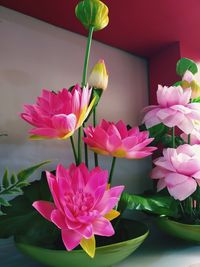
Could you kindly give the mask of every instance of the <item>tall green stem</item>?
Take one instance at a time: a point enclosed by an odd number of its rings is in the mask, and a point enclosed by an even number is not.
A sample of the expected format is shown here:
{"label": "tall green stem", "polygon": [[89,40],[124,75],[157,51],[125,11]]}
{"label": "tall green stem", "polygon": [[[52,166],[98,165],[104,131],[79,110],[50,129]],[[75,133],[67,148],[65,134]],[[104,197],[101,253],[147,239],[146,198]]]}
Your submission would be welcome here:
{"label": "tall green stem", "polygon": [[[96,107],[94,107],[93,112],[93,126],[96,127]],[[98,154],[94,152],[94,157],[95,167],[99,166],[98,165]]]}
{"label": "tall green stem", "polygon": [[89,33],[88,36],[86,49],[85,56],[84,65],[82,77],[82,86],[85,86],[86,85],[87,75],[88,64],[89,60],[90,52],[91,45],[93,32],[94,31],[94,27],[90,27],[89,29]]}
{"label": "tall green stem", "polygon": [[111,168],[109,176],[109,182],[108,182],[111,186],[113,174],[114,173],[114,169],[116,161],[116,157],[113,157],[112,162]]}
{"label": "tall green stem", "polygon": [[77,155],[74,142],[73,136],[71,136],[70,139],[72,147],[74,158],[77,166],[78,160]]}
{"label": "tall green stem", "polygon": [[[84,148],[85,160],[85,164],[88,168],[89,167],[88,154],[88,148],[86,143],[84,143]],[[83,127],[85,127],[85,123],[83,123]],[[84,138],[86,136],[85,132],[84,134]]]}
{"label": "tall green stem", "polygon": [[192,143],[191,142],[191,136],[192,135],[188,134],[188,144]]}
{"label": "tall green stem", "polygon": [[82,135],[83,127],[81,127],[83,126],[79,127],[78,132],[78,166],[82,161]]}
{"label": "tall green stem", "polygon": [[[82,77],[82,86],[83,88],[86,84],[87,76],[88,65],[90,53],[91,44],[92,40],[92,37],[94,29],[95,28],[91,27],[89,29],[89,34],[88,34],[86,50],[85,54],[84,65]],[[82,137],[83,127],[81,126],[78,131],[78,163],[79,165],[82,161]],[[85,149],[87,150],[87,145],[86,147],[85,145]],[[87,152],[88,151],[84,152],[87,154]],[[86,160],[87,162],[87,159]]]}
{"label": "tall green stem", "polygon": [[175,127],[172,127],[172,147],[175,148]]}

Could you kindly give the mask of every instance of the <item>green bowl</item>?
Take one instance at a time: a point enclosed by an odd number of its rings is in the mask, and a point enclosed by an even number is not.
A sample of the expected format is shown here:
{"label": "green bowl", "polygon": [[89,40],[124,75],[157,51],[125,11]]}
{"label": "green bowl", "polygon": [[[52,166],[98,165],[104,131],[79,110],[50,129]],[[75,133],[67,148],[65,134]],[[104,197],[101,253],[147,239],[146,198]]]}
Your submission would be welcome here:
{"label": "green bowl", "polygon": [[160,218],[156,220],[156,222],[159,228],[165,232],[175,237],[183,239],[188,241],[200,243],[200,225],[193,225],[181,223],[170,219],[166,217],[160,217]]}
{"label": "green bowl", "polygon": [[127,257],[139,247],[143,242],[147,236],[149,232],[146,225],[139,222],[127,220],[123,220],[124,224],[128,225],[128,233],[125,234],[130,237],[123,241],[99,247],[97,247],[94,259],[91,259],[82,249],[69,252],[65,250],[53,250],[27,244],[20,243],[16,243],[17,248],[22,252],[27,255],[39,262],[48,266],[57,267],[109,267],[121,261]]}

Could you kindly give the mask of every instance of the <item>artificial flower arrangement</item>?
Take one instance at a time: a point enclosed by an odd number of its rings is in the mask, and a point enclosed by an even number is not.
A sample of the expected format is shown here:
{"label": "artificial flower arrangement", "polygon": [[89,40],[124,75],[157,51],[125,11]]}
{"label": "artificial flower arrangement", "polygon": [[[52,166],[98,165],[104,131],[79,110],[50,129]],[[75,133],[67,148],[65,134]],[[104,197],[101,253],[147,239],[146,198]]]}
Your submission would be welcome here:
{"label": "artificial flower arrangement", "polygon": [[[162,223],[166,224],[160,227],[172,234],[189,240],[200,241],[200,229],[182,226],[178,223],[200,226],[200,131],[200,86],[194,76],[198,71],[198,65],[193,61],[186,58],[182,58],[177,62],[176,73],[183,78],[170,87],[158,85],[157,96],[157,100],[158,104],[149,106],[144,109],[144,113],[143,126],[154,132],[156,143],[160,148],[160,155],[154,159],[154,165],[150,177],[154,180],[155,190],[150,192],[146,192],[142,195],[128,195],[124,205],[128,204],[129,208],[145,211],[163,217]],[[173,223],[166,219],[167,217],[172,220],[177,223]],[[179,228],[182,227],[182,232]]]}
{"label": "artificial flower arrangement", "polygon": [[[87,73],[90,50],[93,32],[103,29],[108,23],[108,7],[99,0],[85,0],[79,2],[76,8],[76,16],[89,32],[87,44],[81,85],[77,84],[67,89],[63,89],[57,92],[44,89],[35,104],[24,105],[24,111],[20,117],[34,127],[30,132],[30,139],[58,139],[62,142],[70,140],[74,157],[74,161],[71,165],[66,167],[59,164],[54,172],[43,172],[41,180],[33,182],[23,190],[23,194],[10,201],[11,207],[3,207],[2,211],[5,215],[0,217],[0,237],[5,238],[13,235],[15,239],[25,243],[38,244],[49,247],[65,248],[68,252],[80,246],[92,259],[95,255],[96,243],[96,236],[108,237],[115,236],[118,229],[120,213],[124,210],[125,197],[120,197],[124,189],[123,185],[112,187],[116,158],[139,159],[149,156],[157,148],[150,145],[154,138],[149,137],[149,132],[135,127],[127,126],[121,119],[117,123],[104,120],[97,124],[96,119],[97,105],[108,83],[108,77],[104,61],[100,60],[94,67],[87,80]],[[113,157],[110,171],[104,170],[99,165],[98,154]],[[91,163],[88,159],[88,148],[94,152],[94,163],[95,167],[91,169]],[[22,175],[18,175],[18,181],[25,186],[27,175],[20,181]],[[89,116],[93,116],[93,125],[87,125]],[[84,160],[81,152],[84,145]]]}

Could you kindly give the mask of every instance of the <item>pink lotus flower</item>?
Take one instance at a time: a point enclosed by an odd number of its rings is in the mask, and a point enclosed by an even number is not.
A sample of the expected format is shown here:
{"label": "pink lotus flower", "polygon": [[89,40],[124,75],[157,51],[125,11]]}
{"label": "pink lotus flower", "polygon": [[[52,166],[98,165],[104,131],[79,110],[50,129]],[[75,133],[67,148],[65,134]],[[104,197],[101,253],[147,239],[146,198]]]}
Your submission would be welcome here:
{"label": "pink lotus flower", "polygon": [[91,90],[87,86],[81,89],[79,85],[76,85],[71,92],[66,89],[61,90],[57,93],[43,89],[41,97],[37,98],[36,104],[32,105],[24,105],[24,113],[22,113],[20,117],[35,127],[29,133],[33,135],[32,138],[54,138],[65,139],[71,136],[77,128],[79,128],[87,117],[92,108],[94,104],[94,98],[90,104]]}
{"label": "pink lotus flower", "polygon": [[176,149],[172,148],[168,148],[163,150],[163,156],[156,159],[154,163],[157,166],[152,170],[151,179],[159,179],[157,186],[158,191],[162,190],[166,186],[171,196],[181,201],[185,199],[189,196],[195,191],[197,187],[197,183],[200,184],[200,145],[191,145],[185,144],[180,146]]}
{"label": "pink lotus flower", "polygon": [[119,212],[113,209],[117,203],[124,188],[124,186],[119,186],[108,189],[107,185],[108,175],[107,171],[102,170],[98,167],[89,172],[85,165],[83,163],[77,167],[73,163],[68,170],[61,165],[57,165],[56,178],[53,174],[46,172],[50,190],[53,197],[54,203],[46,201],[37,201],[33,203],[34,208],[44,217],[48,220],[54,223],[57,227],[61,229],[62,239],[65,246],[68,251],[73,249],[80,244],[85,251],[92,257],[94,257],[95,249],[95,240],[94,235],[107,236],[111,236],[114,234],[114,230],[110,221],[118,216]]}
{"label": "pink lotus flower", "polygon": [[181,86],[176,86],[178,87],[173,86],[169,87],[158,85],[157,96],[158,105],[152,105],[144,109],[145,112],[147,112],[143,120],[148,129],[149,128],[160,123],[162,123],[169,127],[173,127],[176,126],[180,129],[187,134],[191,134],[194,128],[193,120],[200,120],[200,103],[189,103],[191,96],[191,89],[183,90]]}
{"label": "pink lotus flower", "polygon": [[128,130],[125,124],[121,121],[115,124],[113,122],[109,122],[103,119],[100,124],[96,127],[88,126],[90,127],[83,129],[86,135],[83,139],[86,144],[95,152],[104,155],[110,155],[114,157],[127,158],[129,159],[136,158],[138,159],[143,158],[152,154],[152,151],[156,150],[156,147],[147,147],[153,140],[153,138],[148,138],[150,134],[146,131],[140,132],[138,127],[133,128]]}

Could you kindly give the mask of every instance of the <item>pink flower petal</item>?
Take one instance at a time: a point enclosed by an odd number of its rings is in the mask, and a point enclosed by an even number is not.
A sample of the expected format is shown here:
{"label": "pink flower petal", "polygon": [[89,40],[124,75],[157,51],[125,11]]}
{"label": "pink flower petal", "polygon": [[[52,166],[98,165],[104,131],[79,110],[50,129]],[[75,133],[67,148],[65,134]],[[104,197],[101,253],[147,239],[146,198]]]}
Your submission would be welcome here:
{"label": "pink flower petal", "polygon": [[153,126],[158,124],[162,122],[161,121],[157,116],[157,112],[159,111],[159,108],[154,108],[156,109],[151,110],[144,116],[143,123],[145,123],[146,127],[149,128],[153,127]]}
{"label": "pink flower petal", "polygon": [[198,171],[192,175],[193,177],[194,178],[198,180],[200,180],[200,170]]}
{"label": "pink flower petal", "polygon": [[103,215],[107,214],[110,210],[114,208],[118,202],[119,198],[121,194],[124,189],[124,186],[116,186],[106,191],[103,197],[99,203],[95,206],[95,209],[99,210],[102,215]]}
{"label": "pink flower petal", "polygon": [[102,236],[111,236],[115,234],[113,233],[115,233],[112,225],[108,220],[103,217],[99,218],[98,217],[98,221],[97,219],[93,224],[93,228],[94,234]]}
{"label": "pink flower petal", "polygon": [[63,214],[58,210],[55,209],[51,214],[51,220],[58,228],[62,229],[67,227],[66,222],[65,224],[65,219],[64,214]]}
{"label": "pink flower petal", "polygon": [[114,135],[109,136],[107,146],[106,145],[107,151],[111,152],[111,153],[116,151],[122,144],[122,142],[120,138],[119,137],[119,136],[112,134]]}
{"label": "pink flower petal", "polygon": [[122,139],[126,138],[128,134],[127,128],[125,124],[124,124],[122,120],[121,120],[117,122],[116,126],[119,132]]}
{"label": "pink flower petal", "polygon": [[155,165],[163,168],[164,169],[165,169],[169,171],[175,172],[176,171],[174,167],[171,162],[172,161],[166,161],[164,157],[159,157],[161,158],[156,159],[154,162]]}
{"label": "pink flower petal", "polygon": [[61,135],[66,135],[67,133],[75,130],[76,122],[77,122],[76,117],[74,114],[64,115],[66,114],[60,114],[52,117],[52,121],[53,127],[59,131]]}
{"label": "pink flower petal", "polygon": [[35,201],[32,205],[44,218],[50,221],[51,221],[51,216],[52,212],[56,209],[55,205],[53,203],[46,201],[42,201],[42,200],[40,201]]}
{"label": "pink flower petal", "polygon": [[158,167],[154,167],[151,173],[151,178],[154,179],[161,179],[167,177],[165,176],[169,174],[169,171],[161,167],[157,166]]}
{"label": "pink flower petal", "polygon": [[182,119],[182,122],[177,125],[184,133],[189,134],[193,132],[194,128],[194,126],[192,120],[187,118],[186,116],[183,121]]}
{"label": "pink flower petal", "polygon": [[91,224],[89,225],[84,225],[83,223],[83,226],[79,228],[78,228],[75,230],[85,238],[88,239],[92,237],[93,233],[93,228]]}
{"label": "pink flower petal", "polygon": [[167,186],[169,192],[174,198],[179,200],[182,201],[191,195],[196,190],[197,184],[194,179],[190,178],[185,181],[181,183],[174,186]]}
{"label": "pink flower petal", "polygon": [[67,250],[70,251],[72,250],[79,245],[82,238],[82,235],[79,233],[75,231],[67,229],[62,229],[61,233],[63,242]]}
{"label": "pink flower petal", "polygon": [[165,179],[160,179],[157,184],[157,190],[158,192],[165,188],[166,186],[166,184]]}
{"label": "pink flower petal", "polygon": [[59,210],[62,210],[62,208],[61,204],[59,200],[59,192],[58,185],[56,181],[56,177],[51,173],[47,171],[46,170],[46,174],[48,183],[51,193],[52,194],[55,205]]}
{"label": "pink flower petal", "polygon": [[188,176],[177,173],[170,173],[165,177],[165,181],[167,185],[167,186],[171,187],[172,186],[176,186],[174,185],[180,184],[187,181],[187,180],[191,178]]}
{"label": "pink flower petal", "polygon": [[51,138],[56,138],[58,135],[58,131],[56,129],[50,128],[36,128],[29,131],[29,133],[33,135],[44,137]]}

